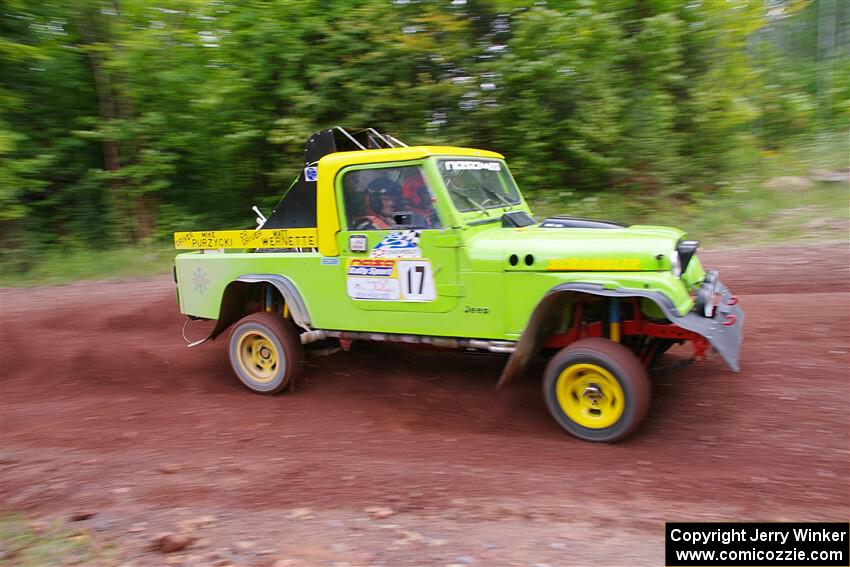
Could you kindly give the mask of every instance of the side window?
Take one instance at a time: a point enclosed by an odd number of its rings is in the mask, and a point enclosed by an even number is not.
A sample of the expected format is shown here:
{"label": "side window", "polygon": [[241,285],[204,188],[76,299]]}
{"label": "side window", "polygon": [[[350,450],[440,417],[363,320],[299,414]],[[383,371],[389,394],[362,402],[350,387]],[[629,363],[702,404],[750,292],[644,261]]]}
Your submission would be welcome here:
{"label": "side window", "polygon": [[348,230],[376,230],[402,228],[408,229],[419,228],[439,228],[440,223],[434,204],[432,193],[429,189],[420,166],[401,166],[388,168],[357,170],[346,173],[343,178],[343,192]]}

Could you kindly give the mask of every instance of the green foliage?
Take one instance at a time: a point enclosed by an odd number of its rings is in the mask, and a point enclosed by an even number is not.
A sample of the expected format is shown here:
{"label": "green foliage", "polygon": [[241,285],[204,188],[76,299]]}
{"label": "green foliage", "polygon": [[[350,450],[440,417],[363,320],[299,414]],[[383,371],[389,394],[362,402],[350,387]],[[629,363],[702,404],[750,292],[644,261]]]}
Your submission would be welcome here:
{"label": "green foliage", "polygon": [[72,529],[63,525],[61,521],[45,522],[31,522],[21,515],[13,514],[4,514],[0,519],[0,548],[3,552],[3,564],[11,566],[80,565],[93,565],[106,566],[119,565],[118,552],[111,546],[105,545],[96,538],[90,530]]}
{"label": "green foliage", "polygon": [[251,205],[272,206],[302,168],[302,142],[312,132],[331,125],[376,126],[412,143],[446,143],[495,149],[507,154],[525,192],[548,202],[567,192],[582,199],[604,190],[636,200],[674,197],[688,203],[713,196],[719,183],[757,166],[763,151],[787,151],[822,132],[846,130],[850,114],[850,4],[835,0],[701,0],[614,0],[411,2],[380,0],[295,1],[171,0],[166,2],[86,0],[66,3],[37,3],[9,0],[0,13],[0,230],[4,251],[21,250],[21,246],[116,247],[165,239],[172,230],[250,225]]}
{"label": "green foliage", "polygon": [[98,249],[78,243],[55,247],[34,246],[28,242],[24,242],[13,252],[3,250],[3,269],[0,275],[0,285],[5,286],[23,287],[46,284],[60,284],[82,280],[118,279],[150,276],[154,274],[168,274],[172,268],[174,260],[174,250],[170,244],[129,245],[107,249]]}

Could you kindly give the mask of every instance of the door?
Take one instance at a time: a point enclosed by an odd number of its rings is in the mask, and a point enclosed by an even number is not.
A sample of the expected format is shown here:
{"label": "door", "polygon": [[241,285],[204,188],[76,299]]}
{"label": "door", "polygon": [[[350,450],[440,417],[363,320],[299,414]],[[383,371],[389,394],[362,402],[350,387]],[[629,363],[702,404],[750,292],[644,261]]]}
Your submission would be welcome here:
{"label": "door", "polygon": [[448,312],[456,307],[461,290],[458,280],[458,240],[453,230],[444,228],[434,205],[434,192],[430,189],[421,163],[405,162],[401,164],[386,164],[358,166],[344,170],[337,181],[337,196],[342,206],[341,230],[338,236],[341,259],[345,269],[346,291],[349,298],[358,308],[366,310],[421,312]]}

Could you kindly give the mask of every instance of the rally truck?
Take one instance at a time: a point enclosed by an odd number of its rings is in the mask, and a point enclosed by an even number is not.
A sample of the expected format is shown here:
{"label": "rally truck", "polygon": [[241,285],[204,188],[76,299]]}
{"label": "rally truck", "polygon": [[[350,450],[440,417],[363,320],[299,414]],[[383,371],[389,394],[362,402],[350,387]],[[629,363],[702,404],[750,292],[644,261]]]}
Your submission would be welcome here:
{"label": "rally truck", "polygon": [[210,334],[190,346],[218,337],[229,329],[227,349],[234,373],[247,388],[262,395],[285,391],[301,373],[304,350],[332,341],[347,350],[353,341],[390,341],[505,354],[507,361],[496,386],[501,387],[525,372],[534,356],[550,357],[542,378],[544,400],[553,418],[570,434],[588,441],[613,442],[626,438],[639,424],[650,406],[649,371],[664,351],[676,344],[690,343],[695,361],[715,352],[737,373],[744,317],[737,300],[721,282],[717,271],[704,269],[697,256],[698,243],[672,227],[631,225],[558,215],[536,221],[502,155],[487,150],[441,146],[411,146],[372,128],[354,130],[335,126],[315,133],[306,143],[303,170],[268,217],[259,212],[257,229],[179,232],[174,235],[177,254],[174,272],[180,308],[190,319],[214,320]]}

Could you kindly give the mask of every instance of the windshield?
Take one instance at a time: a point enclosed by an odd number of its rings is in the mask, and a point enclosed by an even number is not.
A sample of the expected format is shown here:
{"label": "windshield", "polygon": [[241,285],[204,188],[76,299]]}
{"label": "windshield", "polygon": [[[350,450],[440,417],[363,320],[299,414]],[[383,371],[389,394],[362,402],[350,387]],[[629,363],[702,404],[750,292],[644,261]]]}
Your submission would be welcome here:
{"label": "windshield", "polygon": [[439,161],[439,170],[455,206],[459,211],[464,212],[514,206],[520,203],[519,193],[504,164],[500,161],[480,159],[446,159]]}

